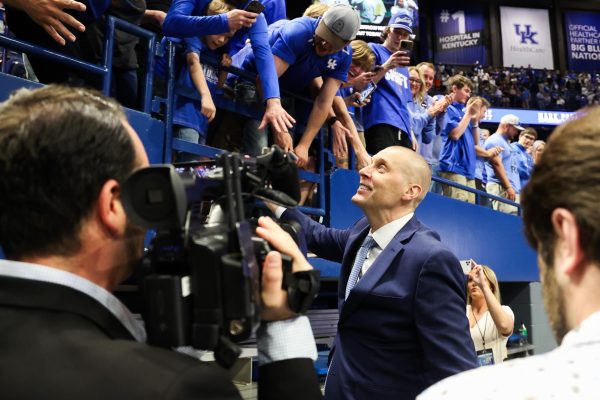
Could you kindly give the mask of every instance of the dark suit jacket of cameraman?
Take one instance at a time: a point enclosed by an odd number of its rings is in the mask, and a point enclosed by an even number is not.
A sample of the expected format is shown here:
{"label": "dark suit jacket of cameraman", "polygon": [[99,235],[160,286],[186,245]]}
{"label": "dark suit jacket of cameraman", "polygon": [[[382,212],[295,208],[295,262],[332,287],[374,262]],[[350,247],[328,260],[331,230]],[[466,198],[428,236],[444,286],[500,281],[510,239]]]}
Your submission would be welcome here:
{"label": "dark suit jacket of cameraman", "polygon": [[[94,299],[72,288],[50,283],[18,278],[0,277],[0,358],[2,365],[0,376],[0,388],[3,398],[36,399],[132,399],[240,399],[239,392],[230,380],[227,371],[215,365],[202,362],[186,355],[136,342],[131,334],[112,313]],[[259,398],[309,399],[321,397],[312,361],[308,358],[287,360],[268,364],[260,368]]]}

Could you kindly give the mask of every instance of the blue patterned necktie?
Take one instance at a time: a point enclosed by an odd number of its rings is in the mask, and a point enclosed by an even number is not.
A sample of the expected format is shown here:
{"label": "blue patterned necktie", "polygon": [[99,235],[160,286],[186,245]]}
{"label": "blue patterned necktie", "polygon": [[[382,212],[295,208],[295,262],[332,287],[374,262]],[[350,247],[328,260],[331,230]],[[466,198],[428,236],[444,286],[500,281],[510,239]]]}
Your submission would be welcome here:
{"label": "blue patterned necktie", "polygon": [[356,256],[347,284],[345,294],[345,299],[347,299],[351,290],[353,289],[357,282],[363,265],[368,253],[371,249],[377,245],[377,244],[371,235],[368,235],[364,240]]}

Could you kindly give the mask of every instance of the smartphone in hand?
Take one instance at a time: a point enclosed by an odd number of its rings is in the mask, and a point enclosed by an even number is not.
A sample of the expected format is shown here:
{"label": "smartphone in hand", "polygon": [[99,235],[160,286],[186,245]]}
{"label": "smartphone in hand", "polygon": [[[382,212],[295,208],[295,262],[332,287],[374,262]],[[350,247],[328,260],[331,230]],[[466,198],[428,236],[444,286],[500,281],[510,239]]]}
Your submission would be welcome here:
{"label": "smartphone in hand", "polygon": [[412,54],[414,43],[413,41],[409,40],[401,40],[400,43],[400,51],[406,52],[405,53],[409,56],[413,55]]}
{"label": "smartphone in hand", "polygon": [[262,13],[264,11],[265,7],[263,4],[256,0],[252,0],[246,7],[244,10],[250,12],[258,14]]}
{"label": "smartphone in hand", "polygon": [[377,87],[377,85],[373,83],[370,83],[368,87],[362,91],[358,100],[358,103],[361,104],[372,95],[372,94]]}

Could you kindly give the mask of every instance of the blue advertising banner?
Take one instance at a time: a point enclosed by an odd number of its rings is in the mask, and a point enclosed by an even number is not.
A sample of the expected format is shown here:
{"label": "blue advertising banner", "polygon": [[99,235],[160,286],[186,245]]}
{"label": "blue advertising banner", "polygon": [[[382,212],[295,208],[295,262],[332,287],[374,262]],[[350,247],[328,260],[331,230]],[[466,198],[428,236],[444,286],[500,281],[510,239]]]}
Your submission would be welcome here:
{"label": "blue advertising banner", "polygon": [[554,126],[559,125],[575,116],[576,114],[572,112],[561,112],[557,111],[535,110],[512,109],[489,108],[480,122],[491,123],[500,123],[501,118],[505,115],[510,114],[516,115],[519,119],[521,125],[547,125]]}
{"label": "blue advertising banner", "polygon": [[579,71],[600,71],[600,14],[587,12],[564,12],[567,47],[568,45],[567,53],[569,69]]}
{"label": "blue advertising banner", "polygon": [[483,43],[483,37],[485,25],[483,4],[476,2],[464,3],[452,2],[452,5],[438,3],[434,9],[435,52],[434,59],[436,63],[469,65],[476,64],[486,64],[486,49]]}

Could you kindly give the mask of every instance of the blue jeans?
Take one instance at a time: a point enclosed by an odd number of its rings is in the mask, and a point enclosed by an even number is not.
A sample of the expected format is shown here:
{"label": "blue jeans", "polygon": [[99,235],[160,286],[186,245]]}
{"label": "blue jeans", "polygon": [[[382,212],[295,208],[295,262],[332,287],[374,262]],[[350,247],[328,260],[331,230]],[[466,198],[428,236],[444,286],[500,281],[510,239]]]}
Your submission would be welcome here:
{"label": "blue jeans", "polygon": [[[205,136],[201,135],[198,131],[192,128],[176,125],[174,126],[173,137],[175,138],[187,141],[193,143],[201,144],[205,144]],[[176,151],[176,158],[179,163],[180,162],[194,161],[198,160],[199,156],[194,154],[188,153],[181,151]]]}
{"label": "blue jeans", "polygon": [[[266,127],[262,129],[258,129],[261,122],[250,117],[245,123],[242,132],[242,152],[254,157],[262,154],[262,150],[264,147],[268,147],[268,130]],[[254,84],[248,82],[240,81],[235,85],[235,101],[250,105],[257,104],[258,96],[256,88]]]}

